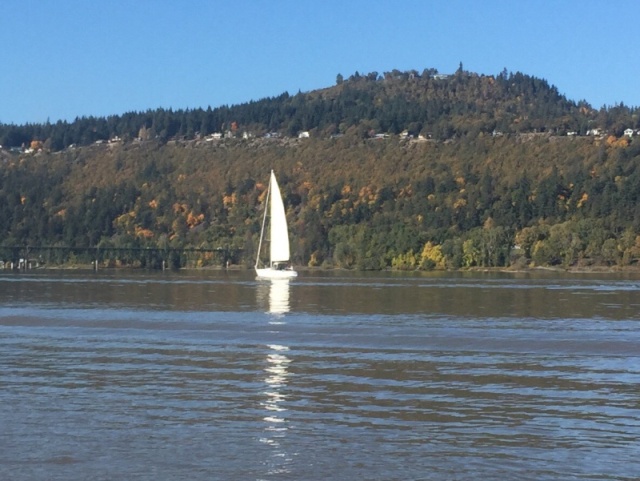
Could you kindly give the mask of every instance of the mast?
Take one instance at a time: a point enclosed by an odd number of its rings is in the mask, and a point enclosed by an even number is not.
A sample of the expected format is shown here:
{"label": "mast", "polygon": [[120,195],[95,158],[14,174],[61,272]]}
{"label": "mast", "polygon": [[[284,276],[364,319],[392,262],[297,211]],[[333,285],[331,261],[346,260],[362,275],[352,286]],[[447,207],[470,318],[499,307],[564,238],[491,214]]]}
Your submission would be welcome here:
{"label": "mast", "polygon": [[256,257],[256,261],[255,268],[258,269],[260,260],[260,255],[261,247],[263,240],[266,223],[267,211],[268,211],[270,194],[271,188],[271,177],[269,182],[265,204],[264,213],[261,231],[259,243],[258,250]]}

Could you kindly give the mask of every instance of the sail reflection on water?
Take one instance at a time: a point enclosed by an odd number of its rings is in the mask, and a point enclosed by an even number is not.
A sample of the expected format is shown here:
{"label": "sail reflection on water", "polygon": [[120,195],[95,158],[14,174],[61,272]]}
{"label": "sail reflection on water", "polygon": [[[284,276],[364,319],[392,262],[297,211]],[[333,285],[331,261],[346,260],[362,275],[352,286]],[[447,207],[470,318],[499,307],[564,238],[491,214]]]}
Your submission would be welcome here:
{"label": "sail reflection on water", "polygon": [[267,355],[265,371],[267,375],[265,382],[268,388],[264,393],[266,396],[266,400],[263,404],[269,413],[264,419],[269,422],[278,423],[286,423],[284,416],[286,409],[282,404],[286,400],[286,395],[283,391],[286,386],[289,374],[288,367],[291,361],[284,353],[289,350],[286,346],[276,345],[267,346],[273,351]]}
{"label": "sail reflection on water", "polygon": [[275,279],[270,281],[269,304],[269,312],[273,314],[284,314],[289,312],[290,308],[289,300],[290,292],[290,279]]}
{"label": "sail reflection on water", "polygon": [[283,324],[285,319],[284,315],[290,311],[290,279],[267,279],[258,281],[257,292],[257,301],[259,306],[272,316],[269,317],[269,324]]}
{"label": "sail reflection on water", "polygon": [[[277,344],[269,344],[264,371],[265,375],[265,386],[263,406],[266,412],[263,418],[265,423],[264,434],[260,441],[272,448],[271,454],[267,462],[267,475],[276,475],[290,472],[291,456],[286,450],[285,439],[289,428],[286,416],[287,409],[284,404],[287,398],[286,389],[291,375],[289,368],[291,361],[286,355],[289,350],[288,346]],[[268,311],[270,315],[269,324],[285,324],[284,315],[289,312],[289,280],[277,279],[268,281],[269,293]]]}

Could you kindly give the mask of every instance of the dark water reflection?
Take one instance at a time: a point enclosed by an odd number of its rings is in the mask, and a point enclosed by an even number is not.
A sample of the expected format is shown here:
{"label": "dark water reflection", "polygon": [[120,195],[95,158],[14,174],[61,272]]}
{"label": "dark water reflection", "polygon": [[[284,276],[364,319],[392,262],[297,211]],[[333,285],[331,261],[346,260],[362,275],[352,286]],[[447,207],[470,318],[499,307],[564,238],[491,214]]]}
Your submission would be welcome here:
{"label": "dark water reflection", "polygon": [[263,282],[244,272],[166,273],[79,273],[0,274],[0,479],[20,480],[149,479],[301,479],[556,480],[579,479],[637,480],[640,472],[640,281],[618,276],[472,274],[404,276],[318,273],[303,275],[293,281]]}

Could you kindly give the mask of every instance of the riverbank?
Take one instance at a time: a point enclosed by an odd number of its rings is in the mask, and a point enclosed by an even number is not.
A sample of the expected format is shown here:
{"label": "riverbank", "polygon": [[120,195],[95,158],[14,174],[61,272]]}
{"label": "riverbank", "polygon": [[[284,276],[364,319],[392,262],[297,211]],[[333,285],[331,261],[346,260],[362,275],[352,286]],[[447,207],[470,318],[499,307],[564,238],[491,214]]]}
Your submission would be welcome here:
{"label": "riverbank", "polygon": [[[640,265],[636,264],[626,266],[611,266],[599,265],[562,267],[558,266],[545,266],[525,267],[521,266],[501,267],[474,267],[433,271],[427,271],[413,270],[409,271],[386,269],[379,272],[407,273],[426,272],[493,272],[512,273],[535,272],[589,274],[599,273],[606,274],[626,273],[640,275]],[[238,265],[231,265],[227,266],[213,265],[197,267],[191,267],[155,269],[138,266],[98,266],[97,270],[94,264],[81,264],[77,263],[56,265],[40,265],[27,268],[10,267],[7,263],[0,265],[0,272],[24,272],[42,270],[79,270],[118,271],[137,270],[160,271],[164,270],[171,271],[252,271],[254,268]],[[295,266],[297,272],[372,272],[370,271],[360,271],[356,269],[348,269],[333,267],[319,267]]]}

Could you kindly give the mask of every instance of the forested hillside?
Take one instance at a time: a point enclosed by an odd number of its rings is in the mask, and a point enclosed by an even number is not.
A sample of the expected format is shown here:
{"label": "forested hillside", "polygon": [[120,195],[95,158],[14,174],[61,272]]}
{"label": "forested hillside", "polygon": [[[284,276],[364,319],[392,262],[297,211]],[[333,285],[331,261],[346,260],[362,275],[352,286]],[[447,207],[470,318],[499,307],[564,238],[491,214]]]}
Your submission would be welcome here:
{"label": "forested hillside", "polygon": [[[427,269],[540,265],[632,265],[640,258],[640,137],[622,134],[639,129],[638,109],[621,105],[596,111],[587,104],[570,102],[544,81],[521,74],[478,75],[460,70],[447,77],[432,71],[340,76],[331,88],[214,109],[133,113],[111,118],[83,118],[70,123],[0,127],[0,260],[11,260],[8,246],[27,245],[228,249],[231,263],[250,265],[254,260],[269,169],[275,169],[285,198],[295,264],[366,269]],[[221,262],[205,252],[193,261],[202,266]],[[140,259],[109,259],[109,263],[140,265]],[[174,258],[174,266],[186,265],[185,258]],[[309,132],[309,137],[297,138],[300,131]]]}
{"label": "forested hillside", "polygon": [[504,71],[496,76],[480,75],[462,70],[462,66],[452,75],[442,75],[433,69],[418,71],[357,74],[345,79],[339,74],[333,87],[306,93],[287,94],[234,106],[186,110],[157,109],[145,112],[133,112],[104,118],[82,117],[72,122],[60,121],[54,123],[18,125],[0,124],[0,144],[6,149],[28,149],[35,140],[35,147],[53,151],[114,139],[129,141],[137,138],[167,140],[200,138],[218,132],[228,137],[259,136],[272,132],[295,137],[301,131],[311,131],[314,137],[326,137],[338,134],[353,134],[365,138],[375,133],[399,134],[404,131],[411,135],[442,140],[467,136],[476,137],[479,133],[497,131],[504,133],[550,132],[562,136],[572,131],[581,136],[596,128],[620,137],[627,128],[640,129],[639,109],[619,105],[595,110],[585,101],[575,102],[568,100],[544,80],[523,74]]}

